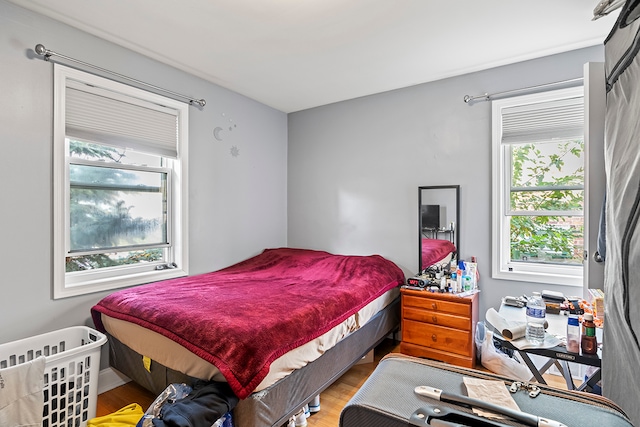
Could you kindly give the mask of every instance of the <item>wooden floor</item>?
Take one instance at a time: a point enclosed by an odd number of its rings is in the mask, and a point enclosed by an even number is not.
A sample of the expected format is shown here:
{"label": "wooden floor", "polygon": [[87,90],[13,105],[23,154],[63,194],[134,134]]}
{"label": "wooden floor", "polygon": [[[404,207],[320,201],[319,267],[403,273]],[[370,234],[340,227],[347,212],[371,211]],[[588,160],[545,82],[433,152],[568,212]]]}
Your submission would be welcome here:
{"label": "wooden floor", "polygon": [[[354,366],[321,394],[321,410],[307,418],[308,427],[338,427],[341,410],[373,371],[382,357],[391,352],[399,352],[399,343],[391,340],[386,340],[375,349],[373,363],[363,363]],[[97,416],[102,416],[116,411],[132,403],[137,403],[145,410],[151,405],[156,396],[132,382],[131,382],[99,395],[97,405]],[[562,377],[551,375],[545,375],[545,380],[552,386],[567,389]]]}

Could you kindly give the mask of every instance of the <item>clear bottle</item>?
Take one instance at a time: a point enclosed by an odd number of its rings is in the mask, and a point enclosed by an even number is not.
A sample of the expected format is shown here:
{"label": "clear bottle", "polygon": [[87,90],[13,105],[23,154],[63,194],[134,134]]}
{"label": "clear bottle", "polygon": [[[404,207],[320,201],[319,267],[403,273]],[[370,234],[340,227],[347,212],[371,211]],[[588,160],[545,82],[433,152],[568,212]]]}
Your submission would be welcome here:
{"label": "clear bottle", "polygon": [[580,338],[581,340],[579,317],[576,313],[570,313],[568,317],[567,330],[567,341],[566,348],[568,352],[575,353],[580,353]]}
{"label": "clear bottle", "polygon": [[541,344],[544,342],[545,332],[545,328],[544,326],[546,314],[546,305],[541,296],[540,292],[533,292],[527,303],[526,312],[527,323],[526,328],[526,339],[533,344]]}
{"label": "clear bottle", "polygon": [[593,315],[589,313],[585,313],[583,317],[583,333],[581,339],[581,348],[583,354],[597,354],[597,340],[595,334],[595,324],[593,321]]}

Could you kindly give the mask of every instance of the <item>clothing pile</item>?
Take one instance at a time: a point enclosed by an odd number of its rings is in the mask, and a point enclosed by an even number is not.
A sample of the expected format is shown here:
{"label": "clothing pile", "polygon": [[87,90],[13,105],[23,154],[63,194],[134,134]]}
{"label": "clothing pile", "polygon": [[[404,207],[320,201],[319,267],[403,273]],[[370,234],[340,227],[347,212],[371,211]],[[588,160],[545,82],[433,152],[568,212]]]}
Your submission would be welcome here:
{"label": "clothing pile", "polygon": [[198,381],[191,387],[185,384],[171,384],[159,395],[144,413],[139,405],[133,404],[121,409],[115,413],[89,420],[87,427],[225,427],[231,424],[230,411],[238,404],[238,399],[227,383]]}

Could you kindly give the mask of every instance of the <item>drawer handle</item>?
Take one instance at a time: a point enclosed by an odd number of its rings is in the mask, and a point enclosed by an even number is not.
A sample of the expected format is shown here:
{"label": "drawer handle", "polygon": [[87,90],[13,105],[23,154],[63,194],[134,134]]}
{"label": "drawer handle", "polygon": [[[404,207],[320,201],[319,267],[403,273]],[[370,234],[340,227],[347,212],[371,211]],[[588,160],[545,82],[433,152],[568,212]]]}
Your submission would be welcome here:
{"label": "drawer handle", "polygon": [[432,321],[435,323],[437,323],[437,316],[433,315],[432,317]]}
{"label": "drawer handle", "polygon": [[432,303],[432,307],[433,309],[437,309],[437,304],[436,303]]}
{"label": "drawer handle", "polygon": [[432,339],[435,343],[437,340],[437,335],[435,334],[432,335]]}

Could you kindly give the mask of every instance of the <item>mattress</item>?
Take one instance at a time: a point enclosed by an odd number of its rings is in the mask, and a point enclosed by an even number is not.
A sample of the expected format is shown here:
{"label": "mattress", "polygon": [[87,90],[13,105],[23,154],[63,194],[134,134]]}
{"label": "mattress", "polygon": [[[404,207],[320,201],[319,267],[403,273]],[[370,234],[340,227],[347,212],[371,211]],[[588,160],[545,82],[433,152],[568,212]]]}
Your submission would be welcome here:
{"label": "mattress", "polygon": [[[176,342],[158,333],[131,322],[110,317],[102,313],[101,317],[104,327],[109,334],[136,352],[146,357],[152,363],[156,362],[166,367],[192,377],[208,380],[225,381],[224,377],[215,365],[201,358]],[[325,352],[333,347],[344,338],[366,324],[369,320],[395,300],[399,294],[399,288],[393,288],[382,295],[324,334],[286,353],[272,362],[268,374],[256,388],[254,392],[262,391],[295,370],[303,367],[317,359]]]}
{"label": "mattress", "polygon": [[[277,381],[272,385],[241,400],[233,410],[233,424],[237,427],[280,427],[284,424],[306,404],[339,378],[354,364],[360,360],[390,334],[397,332],[400,324],[400,297],[398,297],[359,328],[345,337],[315,360]],[[155,394],[160,394],[170,383],[191,383],[196,379],[157,363],[153,363],[148,370],[143,366],[142,355],[132,350],[107,332],[109,339],[109,357],[111,366],[126,375],[138,384]]]}

